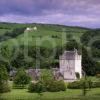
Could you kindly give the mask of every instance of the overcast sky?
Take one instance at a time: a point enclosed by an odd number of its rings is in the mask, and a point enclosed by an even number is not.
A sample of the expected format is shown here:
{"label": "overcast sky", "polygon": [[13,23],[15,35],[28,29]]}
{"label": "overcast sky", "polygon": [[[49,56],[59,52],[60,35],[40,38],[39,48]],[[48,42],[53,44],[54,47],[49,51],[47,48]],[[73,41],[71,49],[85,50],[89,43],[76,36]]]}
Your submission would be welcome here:
{"label": "overcast sky", "polygon": [[72,26],[79,26],[95,28],[100,28],[100,0],[0,0],[0,21],[3,22],[10,22],[27,23],[43,23],[58,24],[62,24]]}

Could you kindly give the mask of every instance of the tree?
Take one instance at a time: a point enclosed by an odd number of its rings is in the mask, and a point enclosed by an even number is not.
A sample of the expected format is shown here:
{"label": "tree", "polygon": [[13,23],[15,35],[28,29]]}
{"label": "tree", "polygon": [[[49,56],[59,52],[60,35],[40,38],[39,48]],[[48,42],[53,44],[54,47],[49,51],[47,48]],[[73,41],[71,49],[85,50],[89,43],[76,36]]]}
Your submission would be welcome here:
{"label": "tree", "polygon": [[66,50],[70,50],[68,51],[76,49],[79,50],[80,49],[80,45],[78,44],[76,40],[73,39],[73,40],[68,41],[66,44]]}
{"label": "tree", "polygon": [[53,74],[51,70],[49,69],[43,69],[41,72],[40,77],[39,75],[39,80],[45,83],[46,82],[47,82],[54,79],[53,76]]}
{"label": "tree", "polygon": [[14,85],[17,86],[19,87],[17,88],[24,88],[28,83],[29,85],[29,83],[31,80],[30,76],[26,73],[24,69],[19,69],[15,77],[14,81]]}
{"label": "tree", "polygon": [[95,37],[95,38],[100,36],[100,29],[93,29],[95,30],[90,30],[85,32],[81,37],[80,39],[82,44],[86,46],[88,46],[89,41]]}
{"label": "tree", "polygon": [[6,68],[4,66],[0,66],[0,83],[6,82],[8,79],[8,74]]}
{"label": "tree", "polygon": [[84,72],[85,70],[86,75],[91,75],[89,76],[93,75],[91,76],[96,75],[96,63],[89,57],[87,49],[84,47],[82,47],[82,65]]}
{"label": "tree", "polygon": [[7,70],[4,66],[0,66],[0,93],[9,92],[10,90],[9,86],[8,85],[8,75]]}
{"label": "tree", "polygon": [[73,36],[70,32],[69,35],[67,32],[66,37],[66,38],[68,41],[73,40]]}

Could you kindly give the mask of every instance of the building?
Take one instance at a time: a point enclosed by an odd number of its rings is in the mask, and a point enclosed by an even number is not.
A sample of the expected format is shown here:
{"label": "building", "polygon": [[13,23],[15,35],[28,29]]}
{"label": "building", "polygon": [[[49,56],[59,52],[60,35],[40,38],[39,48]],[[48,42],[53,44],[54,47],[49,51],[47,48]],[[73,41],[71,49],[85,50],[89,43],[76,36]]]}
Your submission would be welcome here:
{"label": "building", "polygon": [[37,29],[36,25],[33,29],[35,32]]}
{"label": "building", "polygon": [[82,75],[82,69],[81,62],[82,56],[78,54],[78,53],[76,49],[73,51],[66,51],[59,57],[59,61],[60,73],[63,75],[64,81],[71,82],[76,80],[77,78],[76,77],[76,73],[78,73],[81,79]]}
{"label": "building", "polygon": [[37,27],[36,26],[32,28],[28,27],[27,26],[26,31],[36,31],[37,29]]}
{"label": "building", "polygon": [[[77,79],[76,74],[77,72],[79,75],[81,79],[82,77],[82,68],[81,64],[82,56],[77,53],[79,52],[75,49],[74,51],[66,51],[60,56],[59,57],[59,68],[52,68],[52,72],[54,76],[54,79],[57,80],[64,80],[66,82],[72,82],[76,80]],[[41,72],[41,69],[35,69],[31,68],[27,70],[26,69],[26,73],[31,76],[33,81],[39,80],[38,79],[38,78]],[[11,78],[13,75],[14,77],[17,71],[11,71],[10,74]]]}
{"label": "building", "polygon": [[32,28],[27,27],[26,30],[27,31],[32,31]]}

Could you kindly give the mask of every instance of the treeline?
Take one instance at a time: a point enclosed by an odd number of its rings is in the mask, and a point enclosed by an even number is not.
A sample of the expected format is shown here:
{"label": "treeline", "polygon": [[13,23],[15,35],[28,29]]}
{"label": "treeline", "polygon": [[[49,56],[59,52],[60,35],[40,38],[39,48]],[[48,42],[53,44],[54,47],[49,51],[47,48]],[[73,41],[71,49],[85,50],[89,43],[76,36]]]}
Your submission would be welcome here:
{"label": "treeline", "polygon": [[[62,48],[60,47],[52,48],[48,48],[48,49],[44,47],[28,46],[30,45],[26,46],[23,45],[19,46],[19,48],[17,47],[12,47],[12,49],[8,49],[10,48],[6,46],[3,46],[1,49],[0,55],[2,55],[1,59],[0,60],[1,61],[0,64],[4,64],[2,65],[6,66],[7,69],[10,70],[10,68],[18,68],[23,67],[21,68],[26,68],[26,69],[30,67],[37,68],[35,67],[40,68],[45,68],[56,67],[60,66],[57,64],[59,64],[58,59],[59,59],[59,55],[62,54]],[[27,51],[28,49],[28,53]],[[57,51],[54,51],[55,50]]]}
{"label": "treeline", "polygon": [[97,29],[89,31],[88,31],[81,36],[81,43],[85,46],[89,48],[88,52],[91,52],[91,57],[92,57],[96,59],[100,60],[100,29],[95,30]]}
{"label": "treeline", "polygon": [[[21,67],[26,69],[31,68],[47,68],[45,69],[59,67],[59,56],[66,50],[74,50],[75,48],[79,50],[77,51],[82,54],[82,65],[83,69],[86,73],[88,75],[95,75],[99,73],[100,71],[100,66],[99,68],[100,64],[99,63],[94,61],[88,54],[87,48],[86,48],[78,43],[74,40],[70,40],[70,41],[66,43],[63,47],[59,47],[59,46],[54,48],[50,48],[40,47],[28,45],[29,46],[21,45],[20,44],[19,48],[15,46],[11,49],[8,48],[10,47],[4,46],[3,46],[1,50],[0,55],[2,55],[2,57],[0,59],[0,64],[7,67],[8,71],[12,69],[13,68],[21,68]],[[3,56],[3,60],[2,58]]]}
{"label": "treeline", "polygon": [[29,46],[24,45],[20,45],[19,47],[14,46],[10,48],[9,46],[3,46],[1,47],[0,56],[1,57],[0,60],[2,62],[0,62],[2,65],[3,63],[5,67],[6,66],[7,69],[10,70],[10,68],[18,68],[22,67],[27,69],[27,68],[31,67],[36,68],[44,68],[59,67],[59,56],[66,50],[74,50],[74,48],[79,49],[78,44],[75,40],[73,40],[69,42],[68,43],[61,47],[62,46],[57,46],[53,48],[49,48],[36,46],[27,45]]}
{"label": "treeline", "polygon": [[5,41],[9,39],[14,38],[23,33],[24,33],[24,32],[26,28],[15,28],[11,31],[8,31],[4,33],[4,34],[0,36],[0,42]]}
{"label": "treeline", "polygon": [[100,73],[100,29],[95,30],[97,29],[89,31],[88,31],[81,36],[81,42],[83,46],[82,52],[83,50],[82,54],[83,58],[82,61],[82,65],[84,69],[84,71],[85,71],[87,75],[95,75],[96,73]]}
{"label": "treeline", "polygon": [[[96,39],[98,39],[98,37],[100,37],[100,29],[98,29],[96,30],[95,28],[94,30],[90,30],[90,31],[85,32],[81,37],[80,40],[81,40],[81,42],[83,45],[88,46],[91,41],[94,41],[94,39],[96,40]],[[100,38],[99,39],[100,39]]]}

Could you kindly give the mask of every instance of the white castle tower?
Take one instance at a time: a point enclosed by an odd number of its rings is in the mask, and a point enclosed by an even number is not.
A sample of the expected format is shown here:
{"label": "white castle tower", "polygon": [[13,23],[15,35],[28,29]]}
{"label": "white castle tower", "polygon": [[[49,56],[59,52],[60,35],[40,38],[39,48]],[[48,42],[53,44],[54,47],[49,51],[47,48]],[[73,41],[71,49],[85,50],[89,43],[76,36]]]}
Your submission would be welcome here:
{"label": "white castle tower", "polygon": [[60,71],[62,74],[64,78],[64,81],[71,82],[76,80],[76,73],[79,73],[81,79],[82,75],[82,68],[81,64],[82,56],[78,54],[77,50],[76,49],[73,51],[66,51],[63,53],[64,54],[59,57],[60,62],[59,60],[60,64]]}

